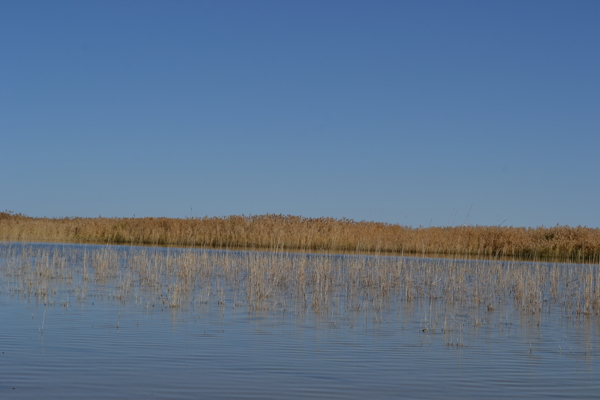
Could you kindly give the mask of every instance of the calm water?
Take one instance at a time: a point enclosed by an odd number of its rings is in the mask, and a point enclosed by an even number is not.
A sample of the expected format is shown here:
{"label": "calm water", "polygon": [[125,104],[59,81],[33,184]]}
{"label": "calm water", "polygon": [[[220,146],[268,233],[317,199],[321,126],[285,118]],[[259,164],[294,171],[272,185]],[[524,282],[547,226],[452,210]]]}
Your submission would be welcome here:
{"label": "calm water", "polygon": [[[8,269],[4,262],[0,290],[0,399],[154,398],[177,399],[217,398],[229,399],[332,398],[347,399],[388,398],[600,398],[600,325],[597,316],[577,317],[549,312],[542,316],[528,315],[513,309],[497,310],[480,319],[468,314],[451,314],[454,324],[461,328],[446,334],[431,321],[445,317],[435,301],[392,301],[380,310],[329,310],[317,312],[290,302],[285,308],[251,311],[247,304],[236,302],[234,289],[225,287],[223,296],[202,303],[190,301],[186,306],[171,308],[149,300],[141,292],[126,298],[118,296],[117,282],[92,283],[84,291],[77,289],[77,276],[55,282],[46,296],[32,295],[18,277],[5,273]],[[48,248],[66,249],[61,245],[42,245]]]}

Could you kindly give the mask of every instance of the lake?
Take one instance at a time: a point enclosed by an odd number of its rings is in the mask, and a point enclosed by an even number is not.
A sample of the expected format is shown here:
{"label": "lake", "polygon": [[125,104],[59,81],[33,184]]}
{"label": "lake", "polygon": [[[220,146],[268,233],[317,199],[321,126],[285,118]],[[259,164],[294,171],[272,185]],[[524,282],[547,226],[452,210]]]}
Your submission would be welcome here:
{"label": "lake", "polygon": [[598,265],[412,258],[403,257],[308,254],[61,244],[1,243],[0,252],[0,397],[4,399],[154,398],[173,399],[293,399],[316,398],[338,399],[390,398],[600,398],[600,334]]}

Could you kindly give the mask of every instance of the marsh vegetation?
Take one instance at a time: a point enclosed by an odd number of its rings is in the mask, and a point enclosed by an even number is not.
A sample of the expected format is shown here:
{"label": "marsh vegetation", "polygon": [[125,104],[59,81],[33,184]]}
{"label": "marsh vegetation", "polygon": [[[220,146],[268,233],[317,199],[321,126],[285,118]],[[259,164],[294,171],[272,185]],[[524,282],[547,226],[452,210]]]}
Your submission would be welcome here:
{"label": "marsh vegetation", "polygon": [[562,259],[580,263],[585,262],[596,263],[600,261],[600,229],[566,226],[527,228],[478,226],[413,228],[383,223],[327,218],[306,218],[294,216],[274,215],[214,217],[181,219],[159,218],[34,218],[8,212],[0,213],[0,240],[11,241],[50,241],[55,242],[195,247],[317,251],[387,252],[404,255],[418,254],[425,255],[516,257],[523,259]]}
{"label": "marsh vegetation", "polygon": [[[7,244],[2,247],[0,267],[7,292],[15,296],[30,298],[42,303],[67,305],[89,301],[92,286],[94,296],[103,296],[122,302],[132,302],[144,308],[189,309],[213,304],[247,310],[251,312],[310,313],[323,316],[360,314],[377,321],[390,309],[417,307],[422,312],[423,332],[437,331],[445,334],[464,331],[465,323],[474,325],[501,320],[516,311],[523,316],[540,319],[552,312],[571,318],[583,318],[597,321],[600,314],[599,266],[532,262],[455,260],[378,256],[367,256],[270,252],[102,246]],[[457,315],[468,316],[468,322],[464,319],[456,319]],[[448,337],[449,343],[457,343],[456,338]]]}

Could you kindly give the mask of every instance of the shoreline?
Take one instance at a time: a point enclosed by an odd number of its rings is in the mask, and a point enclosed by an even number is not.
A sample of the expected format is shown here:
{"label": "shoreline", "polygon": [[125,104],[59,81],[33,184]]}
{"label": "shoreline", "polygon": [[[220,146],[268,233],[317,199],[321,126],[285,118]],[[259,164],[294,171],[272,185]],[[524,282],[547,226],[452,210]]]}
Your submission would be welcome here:
{"label": "shoreline", "polygon": [[189,248],[198,248],[348,254],[363,254],[416,257],[483,259],[509,259],[525,261],[550,260],[595,263],[600,263],[600,229],[594,228],[564,226],[530,228],[475,226],[414,228],[385,223],[326,218],[307,218],[295,216],[273,215],[190,218],[186,219],[160,218],[35,218],[6,212],[0,214],[0,241],[129,245]]}

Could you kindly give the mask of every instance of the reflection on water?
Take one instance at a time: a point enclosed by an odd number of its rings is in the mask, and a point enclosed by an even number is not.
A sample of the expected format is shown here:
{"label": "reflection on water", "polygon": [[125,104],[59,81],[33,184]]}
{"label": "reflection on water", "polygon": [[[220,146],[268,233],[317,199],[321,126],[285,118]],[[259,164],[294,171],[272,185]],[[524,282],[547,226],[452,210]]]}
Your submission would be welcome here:
{"label": "reflection on water", "polygon": [[597,266],[581,265],[424,260],[388,257],[308,255],[274,255],[269,253],[108,247],[97,246],[8,244],[0,246],[0,398],[9,398],[321,398],[507,398],[597,398],[600,389],[598,353],[599,335]]}

